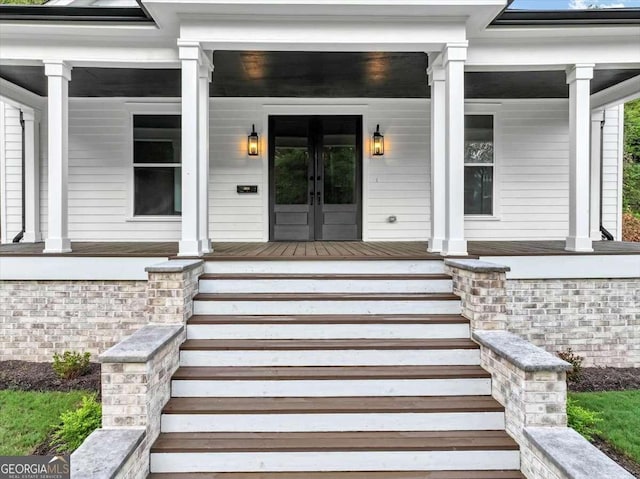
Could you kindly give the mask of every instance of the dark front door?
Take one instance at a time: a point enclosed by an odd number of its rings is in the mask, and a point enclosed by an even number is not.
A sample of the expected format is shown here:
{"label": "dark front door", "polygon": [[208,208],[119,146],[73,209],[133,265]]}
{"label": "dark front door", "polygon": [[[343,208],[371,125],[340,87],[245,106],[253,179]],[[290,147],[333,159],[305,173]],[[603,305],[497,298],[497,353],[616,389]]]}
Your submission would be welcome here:
{"label": "dark front door", "polygon": [[269,122],[270,224],[270,239],[274,241],[361,240],[362,116],[271,116]]}

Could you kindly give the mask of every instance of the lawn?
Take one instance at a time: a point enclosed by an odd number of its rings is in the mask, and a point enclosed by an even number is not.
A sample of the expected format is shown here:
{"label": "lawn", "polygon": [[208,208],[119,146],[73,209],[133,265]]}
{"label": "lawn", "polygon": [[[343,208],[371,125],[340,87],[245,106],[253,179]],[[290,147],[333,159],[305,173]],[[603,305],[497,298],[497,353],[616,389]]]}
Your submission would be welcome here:
{"label": "lawn", "polygon": [[599,413],[602,420],[598,425],[602,438],[619,451],[624,453],[640,464],[640,390],[628,390],[626,391],[592,392],[576,393],[569,393],[569,397],[574,400],[576,404],[592,411]]}
{"label": "lawn", "polygon": [[60,422],[60,414],[68,410],[76,409],[80,402],[82,396],[88,393],[84,391],[58,392],[43,392],[4,390],[0,390],[0,455],[29,455],[35,447],[45,439],[50,430]]}

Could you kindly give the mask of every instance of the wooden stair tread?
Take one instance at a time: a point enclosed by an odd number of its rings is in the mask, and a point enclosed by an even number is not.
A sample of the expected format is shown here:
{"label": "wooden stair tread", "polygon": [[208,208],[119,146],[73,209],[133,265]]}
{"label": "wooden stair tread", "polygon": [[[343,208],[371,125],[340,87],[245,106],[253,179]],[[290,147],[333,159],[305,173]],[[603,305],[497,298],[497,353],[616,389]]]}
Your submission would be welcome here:
{"label": "wooden stair tread", "polygon": [[388,451],[410,451],[517,450],[519,445],[504,431],[438,431],[400,432],[390,431],[388,432],[321,432],[269,433],[265,432],[205,433],[161,433],[151,449],[151,453],[186,452],[199,453],[260,452],[271,452]]}
{"label": "wooden stair tread", "polygon": [[280,472],[230,473],[156,473],[148,475],[148,479],[526,479],[520,471],[397,471],[385,471],[383,472]]}
{"label": "wooden stair tread", "polygon": [[195,339],[187,340],[182,344],[180,349],[184,351],[254,350],[377,350],[403,350],[407,349],[436,350],[467,349],[479,349],[479,345],[470,339],[460,338],[462,339],[241,339],[235,340]]}
{"label": "wooden stair tread", "polygon": [[461,315],[444,314],[424,315],[418,314],[414,315],[263,315],[194,315],[188,321],[188,325],[231,324],[401,324],[405,323],[418,324],[466,324],[470,321]]}
{"label": "wooden stair tread", "polygon": [[491,378],[490,374],[479,366],[333,366],[311,367],[307,366],[295,367],[257,367],[247,366],[245,367],[180,367],[173,375],[173,380],[343,380],[410,379],[444,379],[448,380],[474,378]]}
{"label": "wooden stair tread", "polygon": [[451,276],[443,273],[423,274],[334,274],[326,274],[312,273],[308,274],[288,273],[282,273],[278,274],[274,273],[205,273],[198,278],[201,280],[450,280]]}
{"label": "wooden stair tread", "polygon": [[270,397],[240,398],[199,397],[171,398],[163,410],[164,414],[296,414],[312,413],[316,414],[349,413],[438,413],[461,412],[501,412],[505,409],[491,396],[427,396],[423,397],[299,397],[274,398]]}
{"label": "wooden stair tread", "polygon": [[453,293],[317,293],[312,293],[200,293],[195,296],[193,300],[204,301],[328,301],[332,300],[341,301],[364,301],[368,300],[375,301],[455,301],[461,299]]}

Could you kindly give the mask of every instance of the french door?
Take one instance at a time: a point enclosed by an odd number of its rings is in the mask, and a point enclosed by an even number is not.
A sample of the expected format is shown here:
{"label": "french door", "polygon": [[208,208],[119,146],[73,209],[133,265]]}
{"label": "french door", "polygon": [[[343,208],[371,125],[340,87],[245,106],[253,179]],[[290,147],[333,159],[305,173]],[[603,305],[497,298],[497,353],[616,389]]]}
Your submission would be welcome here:
{"label": "french door", "polygon": [[269,120],[270,236],[271,241],[361,240],[362,152],[362,116],[271,116]]}

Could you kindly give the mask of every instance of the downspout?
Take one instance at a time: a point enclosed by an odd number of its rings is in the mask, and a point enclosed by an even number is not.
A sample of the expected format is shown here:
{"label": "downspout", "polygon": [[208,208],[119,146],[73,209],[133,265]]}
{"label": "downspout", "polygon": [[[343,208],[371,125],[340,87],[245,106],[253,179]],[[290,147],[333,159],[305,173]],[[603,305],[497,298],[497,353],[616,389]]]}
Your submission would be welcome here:
{"label": "downspout", "polygon": [[21,127],[21,195],[22,227],[20,232],[13,238],[12,242],[17,243],[21,241],[24,237],[26,221],[25,218],[25,191],[26,187],[25,178],[25,165],[26,161],[25,150],[25,123],[22,110],[20,110],[20,119],[19,119]]}
{"label": "downspout", "polygon": [[599,212],[600,226],[599,228],[603,238],[609,241],[613,241],[614,237],[603,225],[603,188],[604,156],[603,158],[604,150],[604,129],[607,115],[603,114],[603,118],[600,124],[600,179]]}

